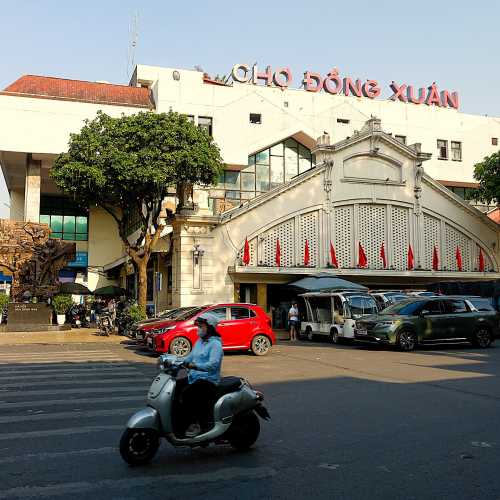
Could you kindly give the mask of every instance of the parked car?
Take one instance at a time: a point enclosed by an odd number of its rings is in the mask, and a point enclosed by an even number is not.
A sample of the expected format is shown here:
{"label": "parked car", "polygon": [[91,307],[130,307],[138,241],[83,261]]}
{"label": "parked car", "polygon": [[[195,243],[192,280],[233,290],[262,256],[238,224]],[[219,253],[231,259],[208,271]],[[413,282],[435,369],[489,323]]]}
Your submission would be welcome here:
{"label": "parked car", "polygon": [[316,335],[330,338],[335,344],[341,339],[354,339],[355,325],[356,321],[364,316],[375,314],[378,310],[375,299],[369,294],[362,292],[337,292],[311,292],[299,295],[304,301],[306,309],[306,318],[301,323],[300,337],[304,336],[311,341]]}
{"label": "parked car", "polygon": [[209,312],[219,318],[218,331],[221,335],[224,350],[250,350],[256,355],[266,355],[277,340],[271,327],[271,320],[259,306],[248,304],[238,304],[219,304],[187,308],[173,318],[160,320],[153,323],[142,325],[141,334],[145,337],[148,348],[158,353],[169,353],[181,356],[187,355],[198,338],[195,322],[196,318],[203,313]]}
{"label": "parked car", "polygon": [[407,296],[424,297],[433,297],[437,296],[434,292],[430,291],[409,291],[411,292],[407,292]]}
{"label": "parked car", "polygon": [[478,298],[450,297],[428,297],[410,299],[390,306],[376,315],[366,317],[357,322],[355,336],[356,341],[394,345],[398,346],[401,350],[412,351],[420,344],[453,343],[468,341],[477,346],[483,348],[489,347],[499,333],[500,321],[500,315],[492,308],[485,311]]}
{"label": "parked car", "polygon": [[196,309],[193,307],[183,307],[181,308],[177,308],[160,312],[156,317],[146,319],[138,323],[136,330],[133,336],[138,342],[145,344],[147,340],[146,337],[146,332],[149,330],[142,328],[148,325],[152,325],[162,321],[175,319],[178,316],[190,310]]}
{"label": "parked car", "polygon": [[369,294],[374,298],[377,303],[379,310],[382,310],[391,305],[404,300],[408,299],[408,295],[403,292],[397,291],[374,291]]}

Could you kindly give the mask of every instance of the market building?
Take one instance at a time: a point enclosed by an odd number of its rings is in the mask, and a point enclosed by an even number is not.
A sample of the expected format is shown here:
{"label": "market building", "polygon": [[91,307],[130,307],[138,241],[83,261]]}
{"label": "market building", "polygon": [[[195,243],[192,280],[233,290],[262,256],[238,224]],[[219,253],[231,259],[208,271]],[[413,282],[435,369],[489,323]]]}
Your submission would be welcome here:
{"label": "market building", "polygon": [[[129,86],[26,75],[0,92],[0,161],[10,194],[12,219],[49,223],[55,236],[77,243],[77,258],[63,273],[63,279],[82,281],[92,289],[114,281],[134,292],[135,278],[111,218],[94,206],[82,211],[57,191],[48,174],[56,156],[67,148],[67,139],[100,109],[112,116],[131,113],[176,111],[184,114],[214,137],[227,167],[217,187],[194,189],[191,209],[169,218],[149,270],[149,303],[157,309],[235,299],[258,303],[268,309],[279,300],[281,286],[299,276],[321,271],[333,273],[373,286],[413,287],[447,279],[472,280],[498,278],[500,261],[498,225],[483,213],[492,208],[464,200],[475,187],[472,165],[499,149],[500,119],[460,113],[458,93],[441,89],[434,84],[424,89],[415,89],[410,85],[391,82],[389,99],[381,97],[383,87],[372,79],[364,83],[332,72],[326,75],[308,72],[296,84],[288,68],[260,70],[240,63],[231,70],[232,78],[212,78],[203,72],[137,65]],[[175,198],[165,199],[165,218],[175,209]]]}

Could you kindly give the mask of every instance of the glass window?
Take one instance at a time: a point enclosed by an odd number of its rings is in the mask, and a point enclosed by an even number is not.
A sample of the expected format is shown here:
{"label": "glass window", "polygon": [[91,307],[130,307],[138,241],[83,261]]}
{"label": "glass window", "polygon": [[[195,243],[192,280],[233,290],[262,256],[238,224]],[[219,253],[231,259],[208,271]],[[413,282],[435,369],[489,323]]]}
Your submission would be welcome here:
{"label": "glass window", "polygon": [[478,311],[495,311],[494,307],[493,306],[489,301],[488,299],[484,298],[470,298],[469,301]]}
{"label": "glass window", "polygon": [[303,146],[299,144],[299,173],[302,173],[308,170],[312,167],[312,156],[309,150]]}
{"label": "glass window", "polygon": [[46,224],[50,226],[50,216],[48,215],[40,215],[39,219],[40,223]]}
{"label": "glass window", "polygon": [[443,310],[442,304],[441,301],[429,301],[423,306],[422,311],[425,311],[427,315],[428,314],[433,315],[442,314]]}
{"label": "glass window", "polygon": [[462,159],[462,146],[461,142],[451,141],[451,150],[452,160],[455,161],[461,161]]}
{"label": "glass window", "polygon": [[220,308],[215,308],[208,311],[209,313],[217,317],[218,321],[222,321],[227,319],[226,310],[226,308],[224,307],[218,307]]}
{"label": "glass window", "polygon": [[225,196],[226,198],[231,199],[239,199],[240,197],[240,191],[226,191]]}
{"label": "glass window", "polygon": [[269,150],[267,149],[265,150],[260,152],[256,154],[256,163],[261,164],[269,164]]}
{"label": "glass window", "polygon": [[422,307],[426,303],[423,301],[404,301],[399,303],[392,305],[382,310],[380,314],[389,315],[401,315],[408,316],[415,315]]}
{"label": "glass window", "polygon": [[244,307],[231,307],[231,319],[234,320],[248,319],[250,316],[250,310]]}
{"label": "glass window", "polygon": [[445,308],[445,312],[451,314],[465,313],[468,312],[468,308],[463,300],[445,300],[444,302]]}
{"label": "glass window", "polygon": [[284,158],[278,157],[271,157],[271,181],[270,188],[272,189],[284,183],[283,159]]}
{"label": "glass window", "polygon": [[51,238],[60,238],[66,240],[86,241],[88,238],[88,211],[83,209],[67,198],[54,196],[42,196],[40,202],[40,222],[48,224],[52,231]]}
{"label": "glass window", "polygon": [[249,118],[250,123],[255,124],[261,124],[262,122],[262,118],[261,114],[254,113],[250,113]]}
{"label": "glass window", "polygon": [[83,234],[87,234],[88,231],[87,226],[88,222],[88,218],[87,217],[77,216],[76,219],[76,233]]}
{"label": "glass window", "polygon": [[270,154],[276,156],[283,156],[283,143],[280,143],[275,145],[270,148]]}
{"label": "glass window", "polygon": [[438,159],[447,160],[448,158],[448,141],[446,140],[437,140],[438,158]]}
{"label": "glass window", "polygon": [[254,173],[242,172],[241,175],[241,190],[244,191],[255,191],[255,175]]}
{"label": "glass window", "polygon": [[491,143],[493,146],[497,146],[498,144],[498,138],[496,137],[492,137],[491,142]]}
{"label": "glass window", "polygon": [[236,171],[225,171],[225,185],[226,189],[235,189],[239,190],[240,188],[240,179],[239,181],[240,172]]}
{"label": "glass window", "polygon": [[76,224],[75,217],[73,216],[69,216],[65,215],[64,218],[63,227],[63,231],[66,233],[75,233]]}
{"label": "glass window", "polygon": [[290,148],[286,146],[285,149],[285,182],[289,181],[298,174],[298,156],[296,148]]}
{"label": "glass window", "polygon": [[355,319],[360,317],[363,316],[363,305],[364,305],[362,297],[352,297],[348,299],[348,301],[352,318]]}
{"label": "glass window", "polygon": [[51,229],[55,232],[62,232],[63,230],[63,216],[59,215],[52,215],[50,219]]}
{"label": "glass window", "polygon": [[269,166],[265,165],[256,165],[256,191],[269,191],[270,184],[269,183],[269,179],[270,171]]}
{"label": "glass window", "polygon": [[194,124],[195,119],[193,115],[186,115],[186,119],[187,118],[189,122]]}
{"label": "glass window", "polygon": [[210,117],[204,117],[200,116],[199,118],[198,116],[198,127],[204,130],[208,133],[208,135],[212,136],[213,128],[212,122],[212,118]]}
{"label": "glass window", "polygon": [[256,162],[256,155],[250,155],[248,158],[248,166],[254,166]]}
{"label": "glass window", "polygon": [[257,193],[254,191],[250,191],[246,192],[241,192],[241,199],[244,200],[253,199],[256,195]]}

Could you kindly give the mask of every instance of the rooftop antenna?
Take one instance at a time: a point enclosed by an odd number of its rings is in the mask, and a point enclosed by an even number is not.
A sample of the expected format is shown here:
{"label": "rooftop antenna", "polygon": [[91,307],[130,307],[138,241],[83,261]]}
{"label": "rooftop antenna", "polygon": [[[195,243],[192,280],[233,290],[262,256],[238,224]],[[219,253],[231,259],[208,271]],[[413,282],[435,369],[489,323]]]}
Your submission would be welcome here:
{"label": "rooftop antenna", "polygon": [[131,19],[129,26],[129,42],[127,62],[127,76],[129,80],[135,67],[135,56],[138,39],[138,33],[139,15],[138,11],[135,11]]}

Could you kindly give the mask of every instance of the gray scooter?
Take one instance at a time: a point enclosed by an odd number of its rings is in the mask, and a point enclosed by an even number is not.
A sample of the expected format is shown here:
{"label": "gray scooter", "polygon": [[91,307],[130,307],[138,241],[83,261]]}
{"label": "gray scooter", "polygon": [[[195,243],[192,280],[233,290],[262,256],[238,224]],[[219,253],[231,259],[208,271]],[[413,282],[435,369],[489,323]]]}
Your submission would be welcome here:
{"label": "gray scooter", "polygon": [[262,403],[264,398],[263,394],[253,389],[246,380],[236,377],[228,377],[222,378],[217,390],[216,400],[213,411],[214,423],[212,428],[193,438],[183,437],[183,427],[186,423],[180,421],[180,406],[179,397],[176,390],[178,373],[184,367],[182,358],[171,355],[161,355],[158,362],[160,372],[153,381],[148,393],[147,406],[133,415],[129,420],[120,441],[120,452],[123,459],[130,465],[139,465],[147,463],[156,455],[160,442],[160,438],[164,438],[174,446],[205,447],[211,443],[220,444],[229,444],[239,450],[249,449],[256,441],[260,432],[260,424],[257,415],[266,421],[271,417]]}

